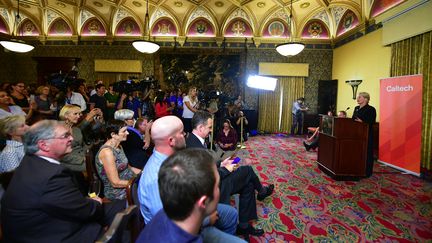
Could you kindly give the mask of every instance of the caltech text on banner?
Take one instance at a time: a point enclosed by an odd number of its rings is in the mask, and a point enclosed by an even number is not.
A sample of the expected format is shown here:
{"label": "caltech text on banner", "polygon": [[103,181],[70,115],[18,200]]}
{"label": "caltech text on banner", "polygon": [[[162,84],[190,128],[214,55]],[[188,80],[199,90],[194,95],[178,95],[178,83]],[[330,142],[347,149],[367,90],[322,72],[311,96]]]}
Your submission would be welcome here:
{"label": "caltech text on banner", "polygon": [[383,163],[411,174],[420,176],[421,138],[422,116],[422,75],[413,75],[409,76],[404,76],[381,79],[380,86],[380,114],[379,137],[379,153],[378,160]]}

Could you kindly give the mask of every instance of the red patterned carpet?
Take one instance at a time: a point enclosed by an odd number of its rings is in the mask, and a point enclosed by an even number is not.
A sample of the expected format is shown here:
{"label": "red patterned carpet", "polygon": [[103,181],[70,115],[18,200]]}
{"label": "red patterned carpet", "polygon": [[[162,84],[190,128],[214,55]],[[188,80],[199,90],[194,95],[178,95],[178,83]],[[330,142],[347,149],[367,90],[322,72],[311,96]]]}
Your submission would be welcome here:
{"label": "red patterned carpet", "polygon": [[264,184],[275,183],[275,193],[262,202],[258,202],[258,209],[259,219],[257,225],[263,228],[266,232],[263,237],[251,237],[251,242],[432,242],[432,184],[410,175],[402,174],[390,167],[382,167],[379,163],[375,163],[374,175],[370,178],[355,182],[338,182],[323,174],[318,168],[316,162],[317,152],[306,152],[303,147],[301,138],[291,138],[283,136],[269,135],[252,137],[246,143],[247,148],[238,152],[244,163],[250,163],[255,168]]}

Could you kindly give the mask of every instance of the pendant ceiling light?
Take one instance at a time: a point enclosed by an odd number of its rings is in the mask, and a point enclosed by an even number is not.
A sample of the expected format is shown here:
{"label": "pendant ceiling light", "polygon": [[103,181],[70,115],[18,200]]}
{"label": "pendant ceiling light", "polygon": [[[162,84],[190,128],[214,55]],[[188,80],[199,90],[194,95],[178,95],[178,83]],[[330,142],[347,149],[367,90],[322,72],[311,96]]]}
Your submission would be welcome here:
{"label": "pendant ceiling light", "polygon": [[289,41],[286,43],[281,44],[277,45],[276,50],[278,53],[284,56],[294,56],[300,53],[305,47],[304,43],[298,42],[294,42],[292,36],[292,10],[293,12],[292,0],[291,1],[291,6],[289,20],[289,30],[288,28]]}
{"label": "pendant ceiling light", "polygon": [[150,54],[154,53],[159,50],[160,46],[157,43],[150,41],[150,37],[149,20],[149,16],[148,12],[149,8],[149,0],[147,0],[146,6],[147,5],[145,18],[144,23],[144,34],[145,36],[148,30],[147,40],[138,40],[133,42],[132,44],[134,48],[140,52],[148,54]]}
{"label": "pendant ceiling light", "polygon": [[18,0],[17,13],[15,17],[13,28],[11,32],[11,39],[7,41],[0,41],[0,45],[1,45],[5,48],[10,51],[21,53],[25,53],[30,51],[34,49],[34,46],[25,43],[24,41],[17,39],[18,38],[13,36],[16,32],[18,36],[19,30],[19,24],[21,20],[20,14],[19,13],[19,9],[20,5]]}

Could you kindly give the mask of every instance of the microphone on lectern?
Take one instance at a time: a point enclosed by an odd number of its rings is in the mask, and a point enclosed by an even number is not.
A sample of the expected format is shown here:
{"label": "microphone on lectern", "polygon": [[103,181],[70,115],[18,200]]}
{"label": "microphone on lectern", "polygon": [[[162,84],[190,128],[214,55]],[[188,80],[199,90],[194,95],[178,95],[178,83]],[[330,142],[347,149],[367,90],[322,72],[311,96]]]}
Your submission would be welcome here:
{"label": "microphone on lectern", "polygon": [[351,107],[347,107],[345,111],[348,111],[350,108]]}

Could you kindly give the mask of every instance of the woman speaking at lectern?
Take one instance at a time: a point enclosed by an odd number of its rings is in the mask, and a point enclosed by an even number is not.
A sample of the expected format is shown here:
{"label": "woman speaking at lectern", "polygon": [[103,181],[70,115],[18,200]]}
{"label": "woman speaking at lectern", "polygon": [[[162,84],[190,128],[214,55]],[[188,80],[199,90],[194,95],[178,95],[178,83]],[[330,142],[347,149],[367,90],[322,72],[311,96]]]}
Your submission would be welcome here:
{"label": "woman speaking at lectern", "polygon": [[375,108],[369,105],[370,97],[369,93],[365,92],[360,92],[357,97],[358,106],[356,106],[353,114],[352,119],[358,122],[363,122],[369,124],[368,139],[367,149],[366,172],[366,177],[371,177],[373,170],[373,164],[374,160],[373,155],[373,125],[376,120],[376,112]]}

